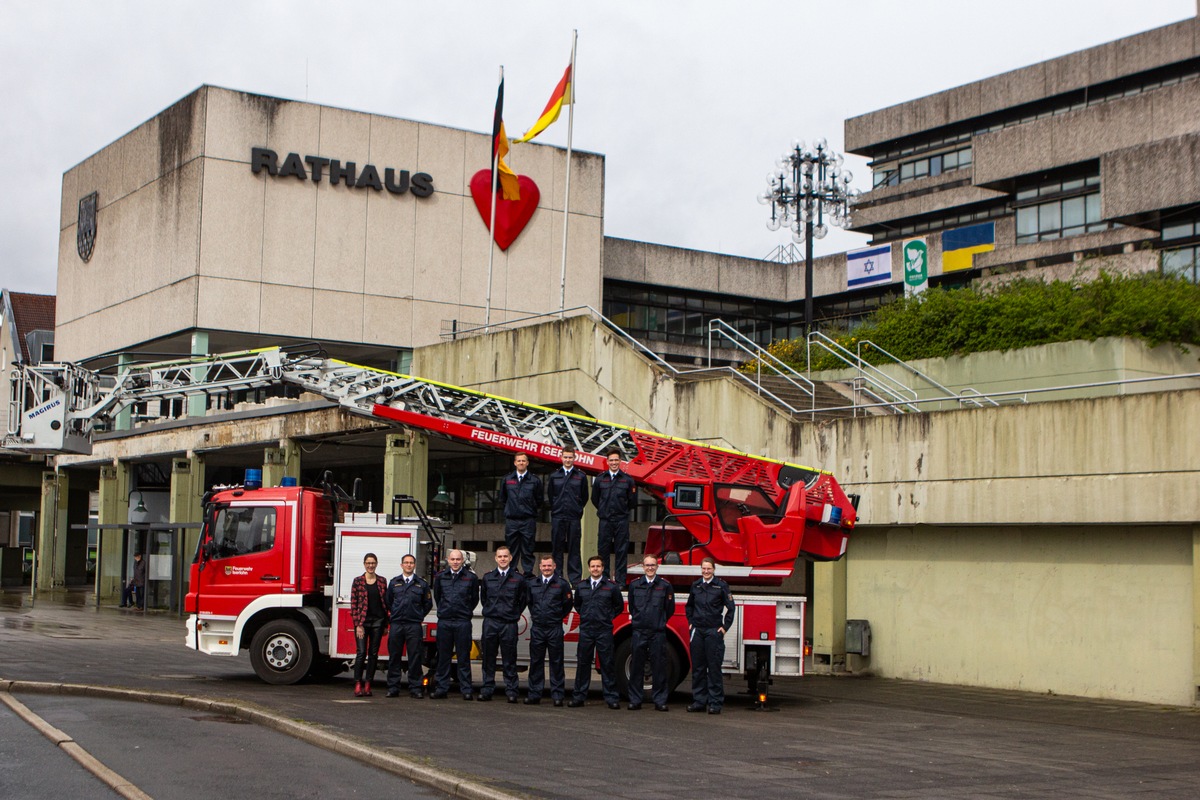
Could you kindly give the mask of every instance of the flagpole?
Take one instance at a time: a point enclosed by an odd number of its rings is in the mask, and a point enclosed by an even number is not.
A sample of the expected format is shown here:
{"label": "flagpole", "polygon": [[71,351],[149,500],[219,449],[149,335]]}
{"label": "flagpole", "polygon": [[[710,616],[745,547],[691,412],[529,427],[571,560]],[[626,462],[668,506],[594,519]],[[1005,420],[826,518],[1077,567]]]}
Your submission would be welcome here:
{"label": "flagpole", "polygon": [[577,37],[577,28],[573,33],[569,88],[571,101],[569,111],[564,205],[562,258],[560,280],[560,319],[564,316],[565,308],[565,290],[568,236],[569,206],[573,123],[576,89],[576,72],[575,68]]}
{"label": "flagpole", "polygon": [[[489,252],[487,272],[487,287],[485,301],[485,332],[489,332],[490,326],[491,298],[493,278],[493,265],[495,246],[495,232],[496,196],[498,180],[498,172],[499,150],[493,137],[492,146],[493,150],[491,192],[490,197],[489,244]],[[503,79],[503,68],[501,64],[499,72],[499,79],[502,85]]]}

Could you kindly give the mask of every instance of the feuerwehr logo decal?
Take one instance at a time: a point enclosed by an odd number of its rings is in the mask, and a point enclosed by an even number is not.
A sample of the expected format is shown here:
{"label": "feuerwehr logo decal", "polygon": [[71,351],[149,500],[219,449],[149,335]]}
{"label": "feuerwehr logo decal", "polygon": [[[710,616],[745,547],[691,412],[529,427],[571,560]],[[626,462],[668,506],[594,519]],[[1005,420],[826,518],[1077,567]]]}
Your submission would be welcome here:
{"label": "feuerwehr logo decal", "polygon": [[79,200],[77,232],[77,251],[80,257],[84,262],[88,262],[92,256],[96,234],[98,192],[93,192]]}

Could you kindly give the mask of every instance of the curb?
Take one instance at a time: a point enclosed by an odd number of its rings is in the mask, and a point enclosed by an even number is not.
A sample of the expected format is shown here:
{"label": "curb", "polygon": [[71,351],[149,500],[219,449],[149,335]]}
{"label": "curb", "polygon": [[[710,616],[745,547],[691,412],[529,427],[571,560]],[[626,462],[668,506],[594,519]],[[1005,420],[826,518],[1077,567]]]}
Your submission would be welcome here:
{"label": "curb", "polygon": [[51,725],[10,694],[0,695],[0,702],[9,707],[12,711],[116,793],[128,800],[152,800],[152,798],[131,782],[98,760],[78,744],[68,735]]}
{"label": "curb", "polygon": [[[510,793],[474,780],[462,778],[430,766],[344,737],[252,706],[229,701],[212,700],[174,693],[147,691],[79,684],[0,680],[0,693],[12,695],[21,692],[36,694],[70,695],[151,703],[195,709],[233,716],[290,736],[306,743],[431,787],[452,797],[467,800],[517,800],[526,796]],[[70,737],[46,723],[13,698],[0,698],[0,702],[8,702],[15,712],[113,788],[131,800],[151,800],[125,779],[105,767],[80,748]],[[106,770],[120,783],[115,785],[74,754],[75,748],[102,770]],[[126,794],[122,789],[133,788],[137,795]],[[12,703],[25,710],[29,717],[19,711]]]}

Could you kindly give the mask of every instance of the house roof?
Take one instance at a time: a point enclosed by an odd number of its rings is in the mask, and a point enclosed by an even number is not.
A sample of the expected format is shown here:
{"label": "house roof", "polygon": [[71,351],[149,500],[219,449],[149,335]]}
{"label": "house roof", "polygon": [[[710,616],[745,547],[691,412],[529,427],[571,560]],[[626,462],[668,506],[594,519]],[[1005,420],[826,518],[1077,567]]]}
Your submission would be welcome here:
{"label": "house roof", "polygon": [[21,351],[22,359],[28,363],[36,363],[40,358],[40,352],[35,359],[28,349],[27,334],[38,330],[55,331],[56,296],[24,293],[8,291],[4,293],[8,296],[15,324],[17,338]]}

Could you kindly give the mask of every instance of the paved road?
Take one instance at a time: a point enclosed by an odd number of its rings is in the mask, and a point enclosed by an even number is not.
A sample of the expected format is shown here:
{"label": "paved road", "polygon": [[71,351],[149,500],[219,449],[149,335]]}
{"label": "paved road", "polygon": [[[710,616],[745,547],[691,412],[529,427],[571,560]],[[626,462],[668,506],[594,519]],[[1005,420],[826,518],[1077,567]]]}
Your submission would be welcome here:
{"label": "paved road", "polygon": [[[25,693],[18,699],[39,717],[65,733],[98,760],[156,800],[227,800],[230,796],[280,800],[364,797],[444,798],[444,794],[230,715],[133,701]],[[31,734],[20,738],[22,747],[37,749],[36,739],[62,756],[65,765],[55,760],[23,762],[33,779],[15,775],[24,782],[10,793],[5,781],[0,781],[5,800],[21,797],[110,797],[113,793],[10,711],[8,715]],[[54,777],[89,778],[94,786],[64,795],[40,784],[52,768]],[[0,720],[0,730],[11,732],[15,726]]]}
{"label": "paved road", "polygon": [[676,693],[670,713],[609,711],[597,696],[583,709],[423,700],[353,699],[349,679],[273,688],[258,682],[246,657],[219,660],[184,649],[179,619],[39,601],[35,608],[0,601],[0,679],[103,684],[239,701],[262,707],[516,794],[544,798],[601,794],[606,797],[675,798],[688,791],[737,798],[1023,798],[1037,796],[1124,798],[1133,795],[1191,799],[1200,785],[1200,711],[875,679],[812,677],[777,682],[773,698],[778,713],[753,712],[745,696],[732,696],[721,717],[683,714],[688,695]]}
{"label": "paved road", "polygon": [[119,798],[117,794],[81,766],[49,740],[32,728],[5,705],[0,704],[0,795],[7,800],[38,800],[49,797],[76,798]]}

